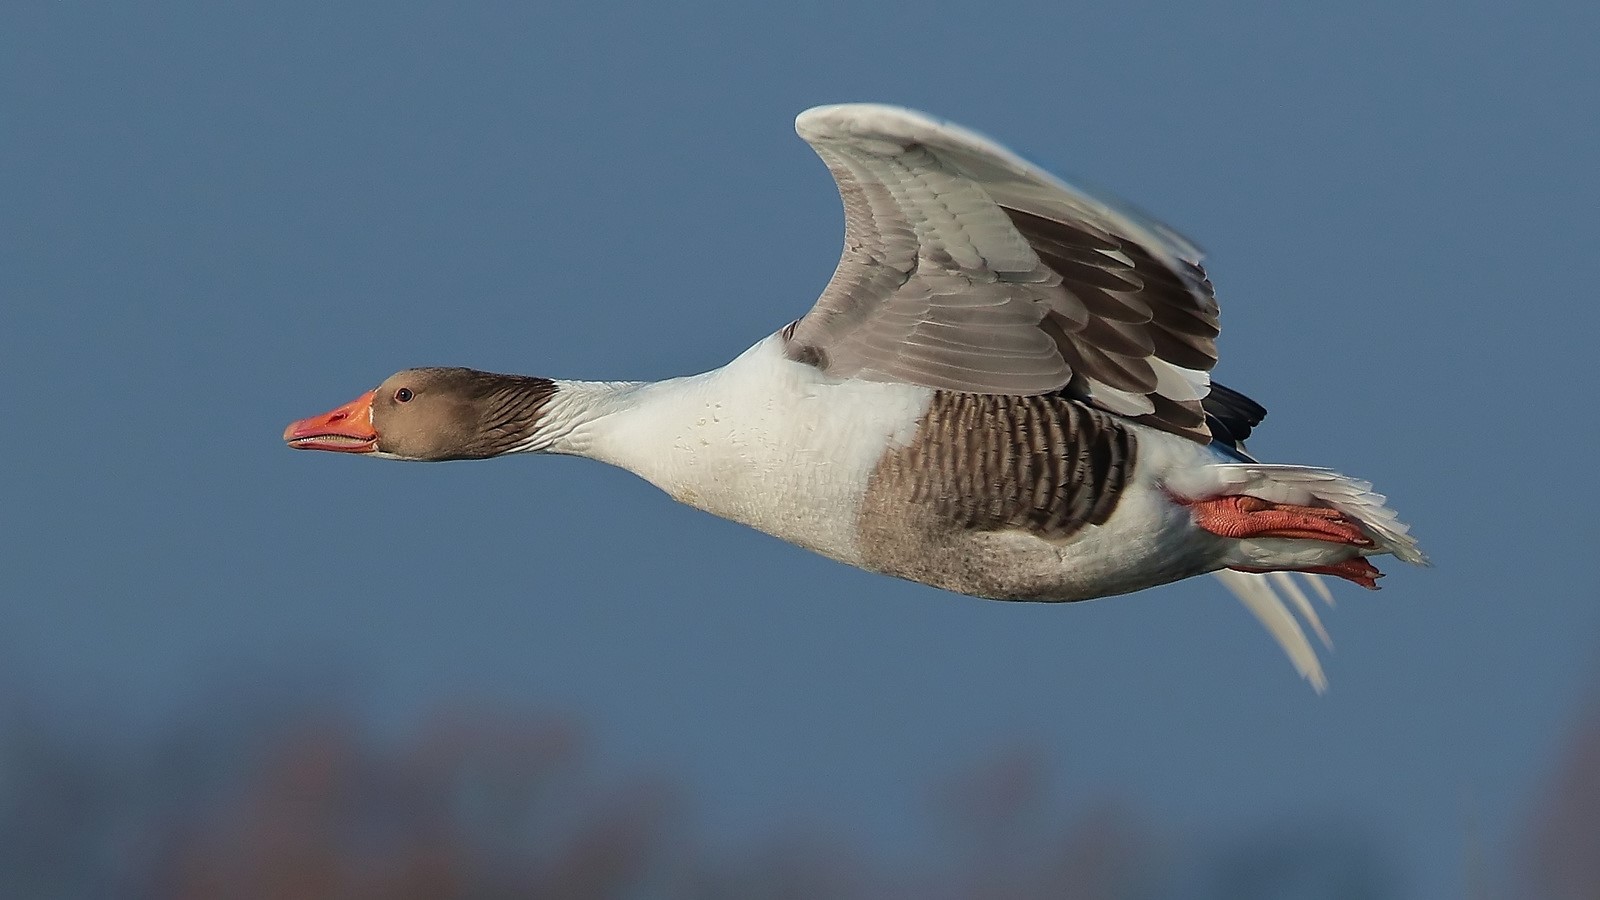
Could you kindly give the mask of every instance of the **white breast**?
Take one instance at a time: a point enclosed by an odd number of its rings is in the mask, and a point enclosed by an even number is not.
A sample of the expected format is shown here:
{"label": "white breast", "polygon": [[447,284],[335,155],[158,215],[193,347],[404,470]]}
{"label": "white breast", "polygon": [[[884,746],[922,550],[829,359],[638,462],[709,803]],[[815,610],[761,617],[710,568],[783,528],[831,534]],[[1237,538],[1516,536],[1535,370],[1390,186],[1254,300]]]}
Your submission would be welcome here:
{"label": "white breast", "polygon": [[843,562],[860,565],[857,524],[868,477],[887,449],[908,443],[931,399],[933,390],[910,385],[830,379],[814,367],[786,359],[778,335],[765,339],[722,368],[700,375],[630,388],[617,410],[589,424],[587,455],[631,470],[682,502],[760,530]]}

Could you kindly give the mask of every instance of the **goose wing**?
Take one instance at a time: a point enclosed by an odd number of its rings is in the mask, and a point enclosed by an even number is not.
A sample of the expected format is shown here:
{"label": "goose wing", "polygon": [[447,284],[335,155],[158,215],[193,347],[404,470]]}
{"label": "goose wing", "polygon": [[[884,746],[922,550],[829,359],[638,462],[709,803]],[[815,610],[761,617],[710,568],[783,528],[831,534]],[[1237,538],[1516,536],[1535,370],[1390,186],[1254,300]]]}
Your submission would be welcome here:
{"label": "goose wing", "polygon": [[788,355],[841,377],[903,382],[961,392],[1026,395],[1062,390],[1107,411],[1206,442],[1211,440],[1200,401],[1207,395],[1218,327],[1218,308],[1196,248],[1168,227],[1069,186],[980,135],[913,111],[884,105],[852,104],[813,108],[797,117],[796,129],[831,169],[847,214],[845,244],[837,269],[813,309],[786,330]]}

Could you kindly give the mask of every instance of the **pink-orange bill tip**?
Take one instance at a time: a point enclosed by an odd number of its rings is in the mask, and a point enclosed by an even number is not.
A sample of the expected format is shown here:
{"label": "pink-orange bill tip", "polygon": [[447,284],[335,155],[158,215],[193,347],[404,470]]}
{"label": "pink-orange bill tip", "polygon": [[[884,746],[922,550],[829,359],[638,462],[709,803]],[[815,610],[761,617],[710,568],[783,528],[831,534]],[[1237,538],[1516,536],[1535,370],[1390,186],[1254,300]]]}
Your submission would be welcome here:
{"label": "pink-orange bill tip", "polygon": [[372,424],[372,404],[375,394],[370,391],[352,401],[326,413],[292,422],[286,429],[283,438],[291,448],[353,453],[367,453],[376,451],[377,434]]}

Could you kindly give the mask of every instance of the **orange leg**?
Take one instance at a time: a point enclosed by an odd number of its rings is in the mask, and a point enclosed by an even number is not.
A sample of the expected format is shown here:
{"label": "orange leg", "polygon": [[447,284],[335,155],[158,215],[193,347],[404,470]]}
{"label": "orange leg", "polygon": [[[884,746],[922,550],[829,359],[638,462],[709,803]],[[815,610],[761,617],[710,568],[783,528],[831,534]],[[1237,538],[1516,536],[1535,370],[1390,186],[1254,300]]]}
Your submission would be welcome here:
{"label": "orange leg", "polygon": [[[1336,576],[1372,590],[1380,589],[1376,581],[1384,575],[1364,558],[1357,557],[1335,565],[1305,567],[1291,570],[1304,573]],[[1230,567],[1240,572],[1263,573],[1282,570],[1261,569],[1246,567]]]}
{"label": "orange leg", "polygon": [[1243,495],[1228,495],[1189,503],[1196,525],[1214,534],[1237,539],[1265,537],[1313,540],[1364,547],[1374,547],[1373,541],[1353,522],[1334,509],[1281,504]]}
{"label": "orange leg", "polygon": [[[1281,504],[1243,495],[1229,495],[1209,499],[1188,502],[1197,525],[1213,534],[1238,539],[1262,537],[1313,540],[1366,548],[1374,546],[1374,542],[1354,523],[1334,509]],[[1378,589],[1376,581],[1383,574],[1361,556],[1334,565],[1312,566],[1288,570],[1340,577],[1370,589]],[[1240,571],[1263,572],[1280,570],[1232,567]]]}

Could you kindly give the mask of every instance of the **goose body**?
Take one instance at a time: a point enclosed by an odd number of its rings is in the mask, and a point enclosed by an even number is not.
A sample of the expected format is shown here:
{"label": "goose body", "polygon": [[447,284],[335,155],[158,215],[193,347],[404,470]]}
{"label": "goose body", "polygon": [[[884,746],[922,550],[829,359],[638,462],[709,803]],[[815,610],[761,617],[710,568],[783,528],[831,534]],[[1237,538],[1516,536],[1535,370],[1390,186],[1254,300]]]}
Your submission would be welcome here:
{"label": "goose body", "polygon": [[[722,368],[697,376],[635,386],[558,382],[557,397],[586,397],[570,431],[553,423],[545,450],[594,458],[632,471],[685,504],[752,527],[841,562],[963,593],[995,599],[1076,600],[1125,592],[1209,571],[1223,560],[1223,541],[1193,526],[1189,513],[1159,491],[1162,475],[1174,467],[1202,465],[1211,454],[1204,445],[1116,419],[1066,399],[1037,404],[1033,423],[1022,422],[1028,406],[1018,398],[944,392],[918,386],[827,377],[813,367],[787,358],[781,336],[773,334]],[[1084,475],[1050,464],[1097,435],[1111,447],[1099,472],[1086,462]],[[1016,443],[1016,431],[1027,423],[1059,441],[1034,454]],[[957,438],[973,451],[958,457]],[[1148,458],[1136,466],[1136,445]]]}
{"label": "goose body", "polygon": [[292,446],[407,459],[484,458],[528,451],[580,455],[626,468],[685,503],[854,566],[985,598],[1045,601],[1089,600],[1215,571],[1275,635],[1302,673],[1321,689],[1324,677],[1296,614],[1327,640],[1295,572],[1327,598],[1315,574],[1334,574],[1373,588],[1378,573],[1365,559],[1385,552],[1421,564],[1415,543],[1369,485],[1320,468],[1259,464],[1242,445],[1265,411],[1238,393],[1211,384],[1217,306],[1194,247],[1163,226],[1069,187],[978,135],[908,110],[857,103],[807,111],[796,126],[833,171],[847,210],[846,248],[833,279],[813,310],[712,372],[654,383],[565,381],[452,369],[406,369],[343,408],[292,424],[284,435]]}

